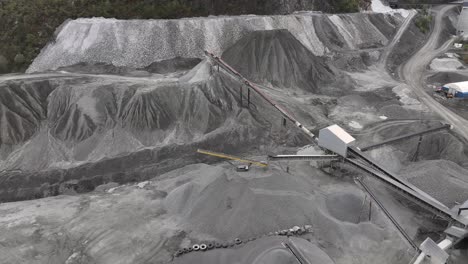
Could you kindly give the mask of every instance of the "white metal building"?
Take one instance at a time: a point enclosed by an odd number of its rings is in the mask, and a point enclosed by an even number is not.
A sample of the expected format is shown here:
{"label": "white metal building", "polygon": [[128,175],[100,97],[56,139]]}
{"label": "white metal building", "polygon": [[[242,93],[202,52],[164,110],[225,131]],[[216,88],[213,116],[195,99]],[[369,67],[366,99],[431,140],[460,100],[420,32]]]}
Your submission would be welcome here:
{"label": "white metal building", "polygon": [[468,98],[468,81],[464,81],[466,82],[450,83],[443,86],[442,87],[443,91],[450,93],[454,95],[454,97],[463,98]]}
{"label": "white metal building", "polygon": [[348,147],[353,146],[355,142],[355,138],[354,138],[348,133],[338,125],[332,125],[319,131],[319,137],[318,142],[319,146],[327,149],[343,157],[347,157],[347,153]]}

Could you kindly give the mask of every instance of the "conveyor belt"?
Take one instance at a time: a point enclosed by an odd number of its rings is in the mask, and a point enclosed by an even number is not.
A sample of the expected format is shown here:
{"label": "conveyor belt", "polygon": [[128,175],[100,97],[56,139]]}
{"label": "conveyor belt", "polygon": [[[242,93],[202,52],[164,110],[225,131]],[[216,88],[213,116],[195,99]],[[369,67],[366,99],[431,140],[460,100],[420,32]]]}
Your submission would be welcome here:
{"label": "conveyor belt", "polygon": [[375,144],[360,148],[362,152],[364,152],[384,145],[392,143],[398,141],[421,135],[439,131],[441,130],[450,129],[451,127],[450,125],[446,124],[439,127],[429,129],[422,131],[409,134],[396,137],[380,142]]}
{"label": "conveyor belt", "polygon": [[419,248],[414,242],[411,238],[406,232],[399,224],[396,220],[384,206],[371,190],[361,179],[357,178],[354,180],[361,185],[364,189],[371,197],[372,199],[379,207],[394,225],[398,230],[400,233],[404,238],[410,245],[414,249],[419,253],[420,252]]}
{"label": "conveyor belt", "polygon": [[[404,185],[394,180],[380,172],[361,163],[354,159],[347,158],[346,161],[355,166],[374,176],[378,179],[389,185],[394,190],[398,192],[404,196],[408,199],[414,202],[420,206],[445,219],[449,221],[454,220],[458,222],[458,219],[453,216],[453,212],[450,211],[450,209],[418,193]],[[461,222],[460,223],[466,225]]]}
{"label": "conveyor belt", "polygon": [[260,167],[266,167],[269,165],[268,164],[263,162],[257,161],[252,160],[239,157],[223,153],[216,152],[207,150],[199,149],[198,148],[197,152],[203,154],[215,157],[226,159],[233,160],[245,163],[249,163]]}
{"label": "conveyor belt", "polygon": [[275,161],[284,160],[311,160],[309,161],[318,160],[339,160],[340,158],[340,156],[336,155],[281,155],[271,156],[271,155],[267,157],[269,158],[267,159]]}
{"label": "conveyor belt", "polygon": [[374,169],[382,173],[393,180],[403,185],[422,196],[423,196],[428,200],[432,201],[434,203],[438,204],[438,205],[448,209],[447,207],[438,201],[434,199],[434,198],[418,188],[416,186],[387,170],[382,166],[378,164],[377,164],[370,158],[365,154],[361,152],[358,148],[352,146],[349,150],[350,154],[362,160],[367,164],[368,164]]}
{"label": "conveyor belt", "polygon": [[244,77],[238,72],[219,57],[218,57],[211,53],[205,50],[206,57],[207,55],[214,62],[220,66],[229,73],[233,75],[238,77],[249,89],[251,89],[259,95],[280,112],[285,118],[289,120],[302,130],[305,133],[313,139],[316,137],[310,130],[306,128],[299,122],[285,109],[273,100],[266,95],[262,90],[255,85],[255,84]]}
{"label": "conveyor belt", "polygon": [[379,171],[393,180],[401,184],[406,186],[411,189],[410,184],[404,180],[403,180],[396,176],[395,175],[377,164],[371,159],[357,148],[355,147],[349,147],[348,150],[350,154],[350,155],[363,160],[367,163],[369,164],[375,169]]}
{"label": "conveyor belt", "polygon": [[294,256],[299,263],[300,264],[311,264],[311,263],[301,252],[294,244],[291,240],[290,241],[281,243],[294,255]]}

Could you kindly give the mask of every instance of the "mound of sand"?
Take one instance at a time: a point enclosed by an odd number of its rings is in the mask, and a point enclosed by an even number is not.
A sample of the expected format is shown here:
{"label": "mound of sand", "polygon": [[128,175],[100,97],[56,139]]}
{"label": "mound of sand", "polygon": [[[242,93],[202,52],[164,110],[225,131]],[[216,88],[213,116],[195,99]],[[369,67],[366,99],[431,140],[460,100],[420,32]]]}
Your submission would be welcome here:
{"label": "mound of sand", "polygon": [[[328,15],[304,12],[305,13],[279,16],[226,16],[202,18],[192,18],[173,20],[123,20],[96,18],[84,18],[66,21],[58,30],[56,38],[48,44],[30,66],[28,72],[37,72],[50,70],[83,62],[99,62],[132,68],[143,68],[154,62],[171,59],[176,57],[193,58],[204,58],[204,49],[219,55],[242,38],[252,32],[260,30],[283,29],[289,30],[309,51],[318,56],[324,55],[330,45],[327,39],[333,37],[333,42],[348,49],[360,47],[384,46],[394,29],[401,23],[401,17],[389,15],[356,13],[339,15],[334,19],[333,23],[328,19]],[[330,26],[323,30],[323,25]]]}
{"label": "mound of sand", "polygon": [[191,58],[175,57],[175,58],[151,63],[151,64],[144,68],[147,71],[152,73],[165,74],[174,72],[179,71],[184,71],[189,70],[193,68],[202,61],[198,58]]}
{"label": "mound of sand", "polygon": [[361,215],[367,213],[362,210],[368,207],[363,207],[363,198],[354,193],[337,193],[331,195],[327,197],[326,202],[327,208],[330,214],[337,219],[344,222],[359,223],[361,219]]}
{"label": "mound of sand", "polygon": [[47,118],[47,99],[50,93],[55,89],[56,85],[53,81],[40,81],[33,84],[29,83],[7,83],[0,86],[0,147],[3,145],[14,145],[29,139],[39,128],[41,121]]}
{"label": "mound of sand", "polygon": [[[272,128],[281,124],[273,124],[268,120],[278,114],[256,95],[252,95],[251,110],[240,106],[238,95],[238,83],[222,73],[211,74],[211,65],[205,61],[179,78],[160,77],[140,78],[122,76],[72,75],[66,80],[57,82],[30,80],[11,81],[0,85],[0,119],[1,123],[0,136],[1,169],[31,171],[48,169],[52,165],[59,166],[68,163],[94,162],[103,158],[109,158],[142,150],[146,147],[161,147],[173,144],[180,144],[207,141],[209,136],[225,133],[237,133],[239,129],[245,131],[234,136],[248,141],[250,136],[259,137],[259,129],[267,127]],[[43,155],[44,159],[35,159],[38,150],[48,155]]]}
{"label": "mound of sand", "polygon": [[[300,239],[291,238],[295,244],[312,263],[331,263],[368,264],[374,263],[391,264],[408,263],[408,248],[376,207],[372,208],[372,221],[353,223],[337,219],[328,213],[328,206],[341,205],[342,214],[351,211],[345,207],[358,208],[362,206],[362,200],[353,198],[345,201],[348,197],[362,197],[363,193],[352,184],[331,178],[326,174],[303,163],[291,163],[290,175],[274,164],[267,171],[257,168],[245,173],[236,172],[231,166],[224,163],[214,166],[200,164],[187,166],[164,174],[145,183],[110,188],[105,186],[100,191],[89,194],[61,196],[22,202],[0,204],[0,231],[2,235],[2,245],[0,251],[4,261],[14,263],[51,263],[76,263],[124,263],[167,263],[171,261],[171,255],[180,248],[209,241],[229,242],[238,237],[245,241],[248,237],[258,239],[229,249],[215,249],[205,252],[188,254],[176,259],[174,263],[294,263],[292,254],[280,244],[286,237],[259,238],[268,233],[308,224],[312,226],[312,231]],[[328,203],[326,197],[337,197],[338,202]],[[340,197],[340,193],[348,194]]]}
{"label": "mound of sand", "polygon": [[458,204],[461,204],[468,200],[468,194],[466,191],[468,188],[468,170],[461,167],[457,164],[453,162],[445,160],[428,160],[415,163],[407,167],[401,172],[409,181],[417,186],[422,190],[430,195],[450,208]]}
{"label": "mound of sand", "polygon": [[458,58],[436,58],[431,62],[430,66],[429,66],[431,70],[436,71],[455,71],[466,68],[463,65]]}
{"label": "mound of sand", "polygon": [[270,83],[275,86],[293,89],[294,90],[303,90],[315,92],[320,91],[321,86],[325,83],[330,83],[334,76],[333,72],[323,60],[312,53],[287,30],[272,30],[270,31],[260,31],[254,32],[243,38],[238,42],[223,53],[223,58],[232,66],[249,79],[259,82]]}

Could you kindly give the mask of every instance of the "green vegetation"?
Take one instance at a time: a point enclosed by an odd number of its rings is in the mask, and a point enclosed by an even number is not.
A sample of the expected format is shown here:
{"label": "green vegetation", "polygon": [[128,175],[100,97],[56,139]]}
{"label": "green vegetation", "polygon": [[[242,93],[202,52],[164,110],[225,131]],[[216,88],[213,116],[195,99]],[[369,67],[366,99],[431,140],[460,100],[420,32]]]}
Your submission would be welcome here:
{"label": "green vegetation", "polygon": [[360,1],[358,0],[338,0],[336,4],[335,3],[336,9],[334,10],[338,13],[348,13],[359,12]]}
{"label": "green vegetation", "polygon": [[468,52],[468,43],[466,42],[462,42],[463,44],[463,52],[466,52],[464,53],[458,54],[461,55],[462,59],[465,64],[468,64],[468,54],[464,54],[467,52]]}
{"label": "green vegetation", "polygon": [[137,18],[143,19],[156,18],[174,18],[207,15],[204,10],[195,10],[177,0],[143,1],[123,0],[9,0],[2,0],[0,4],[0,50],[0,73],[24,71],[46,43],[51,39],[56,28],[66,20],[81,17],[112,17],[124,19]]}
{"label": "green vegetation", "polygon": [[432,19],[432,17],[429,12],[427,6],[424,6],[422,10],[420,15],[416,18],[415,23],[421,32],[425,34],[430,31]]}

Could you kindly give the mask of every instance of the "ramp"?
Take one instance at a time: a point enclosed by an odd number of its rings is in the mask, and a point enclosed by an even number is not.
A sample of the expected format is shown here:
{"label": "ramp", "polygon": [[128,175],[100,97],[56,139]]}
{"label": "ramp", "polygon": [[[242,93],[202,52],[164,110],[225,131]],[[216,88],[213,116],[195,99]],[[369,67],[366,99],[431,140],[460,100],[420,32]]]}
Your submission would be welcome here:
{"label": "ramp", "polygon": [[387,140],[374,144],[364,147],[360,148],[362,152],[364,152],[370,150],[389,144],[397,142],[403,140],[418,136],[435,132],[445,130],[445,129],[449,130],[451,127],[451,125],[445,124],[444,125],[437,127],[409,134],[396,137]]}
{"label": "ramp", "polygon": [[276,161],[286,160],[293,161],[320,161],[325,160],[330,161],[339,160],[341,156],[335,155],[279,155],[271,156],[271,155],[267,157],[269,160]]}

